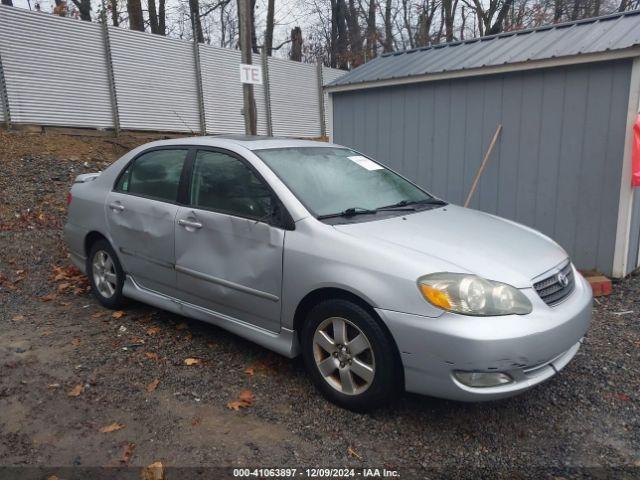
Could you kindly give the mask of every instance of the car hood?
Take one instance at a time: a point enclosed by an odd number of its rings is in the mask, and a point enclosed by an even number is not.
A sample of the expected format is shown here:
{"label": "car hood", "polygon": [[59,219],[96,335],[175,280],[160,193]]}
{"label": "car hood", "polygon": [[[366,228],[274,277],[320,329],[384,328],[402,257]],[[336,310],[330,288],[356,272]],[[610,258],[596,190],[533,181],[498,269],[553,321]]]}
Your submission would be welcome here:
{"label": "car hood", "polygon": [[[449,263],[452,271],[473,273],[489,279],[510,284],[518,288],[527,288],[532,286],[531,280],[556,266],[568,257],[567,253],[551,239],[532,229],[508,220],[481,212],[452,205],[391,218],[366,222],[336,225],[337,230],[365,241],[385,242],[407,250]],[[430,273],[427,260],[424,273]]]}

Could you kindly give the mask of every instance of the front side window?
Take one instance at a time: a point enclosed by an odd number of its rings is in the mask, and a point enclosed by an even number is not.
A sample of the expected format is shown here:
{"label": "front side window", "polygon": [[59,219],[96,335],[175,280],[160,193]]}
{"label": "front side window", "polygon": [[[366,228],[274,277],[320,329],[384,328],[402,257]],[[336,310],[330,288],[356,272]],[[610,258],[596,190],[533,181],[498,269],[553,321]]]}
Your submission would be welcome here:
{"label": "front side window", "polygon": [[416,203],[428,201],[433,198],[421,189],[379,164],[350,149],[327,147],[301,147],[258,150],[254,152],[275,172],[306,207],[316,216],[331,215],[350,209],[362,209],[373,210],[401,202]]}
{"label": "front side window", "polygon": [[181,175],[185,159],[187,155],[187,150],[179,149],[174,150],[165,149],[156,150],[143,154],[128,166],[117,182],[116,189],[118,191],[176,203]]}
{"label": "front side window", "polygon": [[273,197],[269,189],[254,173],[249,167],[239,160],[225,153],[209,151],[198,151],[195,161],[190,192],[192,206],[216,211],[242,217],[253,218],[267,218],[273,211]]}

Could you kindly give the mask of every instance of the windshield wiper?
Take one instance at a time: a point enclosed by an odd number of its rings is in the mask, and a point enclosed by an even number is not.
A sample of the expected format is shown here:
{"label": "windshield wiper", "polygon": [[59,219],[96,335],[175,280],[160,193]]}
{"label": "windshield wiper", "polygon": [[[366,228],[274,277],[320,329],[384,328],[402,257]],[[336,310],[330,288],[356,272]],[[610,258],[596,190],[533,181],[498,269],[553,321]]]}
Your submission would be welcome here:
{"label": "windshield wiper", "polygon": [[316,217],[321,220],[323,219],[339,217],[349,217],[357,215],[366,214],[376,214],[377,210],[368,209],[359,207],[351,207],[339,212],[331,214],[327,214]]}
{"label": "windshield wiper", "polygon": [[[436,198],[427,198],[429,199],[417,200],[402,200],[394,204],[381,207],[377,208],[378,211],[393,210],[398,210],[402,207],[410,207],[413,205],[422,205],[426,204],[441,205],[446,205],[447,203],[443,201]],[[415,211],[415,208],[408,208],[407,210],[411,209]]]}

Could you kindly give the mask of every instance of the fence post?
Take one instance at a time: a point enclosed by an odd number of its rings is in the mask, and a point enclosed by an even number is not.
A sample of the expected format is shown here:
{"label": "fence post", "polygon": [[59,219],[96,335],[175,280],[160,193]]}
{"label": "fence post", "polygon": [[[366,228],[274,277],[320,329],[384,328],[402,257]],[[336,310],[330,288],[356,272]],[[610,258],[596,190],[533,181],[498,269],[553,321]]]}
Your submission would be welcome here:
{"label": "fence post", "polygon": [[205,108],[201,66],[201,62],[198,43],[195,34],[195,27],[194,30],[194,36],[193,43],[194,59],[197,89],[200,126],[201,135],[207,135]]}
{"label": "fence post", "polygon": [[6,85],[1,55],[0,56],[0,103],[2,104],[4,116],[4,122],[8,130],[11,129],[11,119],[9,101],[8,93]]}
{"label": "fence post", "polygon": [[118,136],[120,132],[120,123],[114,72],[112,58],[108,28],[106,21],[105,8],[103,1],[102,25],[103,39],[106,66],[109,86],[110,99],[111,103],[114,130],[115,136]]}
{"label": "fence post", "polygon": [[267,127],[267,136],[273,136],[272,112],[271,105],[271,100],[269,78],[268,56],[267,55],[266,48],[263,47],[261,50],[261,56],[263,84],[263,88],[265,100],[265,111]]}
{"label": "fence post", "polygon": [[325,113],[324,104],[323,79],[323,73],[322,69],[323,65],[321,59],[318,57],[316,65],[317,75],[316,73],[317,81],[318,97],[319,105],[320,127],[321,137],[325,137],[326,135]]}

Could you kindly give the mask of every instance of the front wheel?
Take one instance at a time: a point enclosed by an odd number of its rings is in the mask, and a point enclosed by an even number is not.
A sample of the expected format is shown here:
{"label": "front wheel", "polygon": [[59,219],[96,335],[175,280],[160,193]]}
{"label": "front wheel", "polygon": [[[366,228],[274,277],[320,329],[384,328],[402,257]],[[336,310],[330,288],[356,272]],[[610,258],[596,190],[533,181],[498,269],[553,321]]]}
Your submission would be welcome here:
{"label": "front wheel", "polygon": [[356,411],[367,411],[390,402],[401,389],[402,372],[393,341],[373,316],[357,304],[341,299],[324,301],[313,308],[310,312],[302,332],[302,346],[305,365],[315,385],[327,399],[345,408]]}
{"label": "front wheel", "polygon": [[89,277],[93,293],[97,300],[104,306],[111,309],[116,309],[121,308],[126,305],[126,298],[122,295],[122,290],[124,283],[124,272],[114,251],[108,241],[104,240],[98,240],[91,247],[87,262],[87,273]]}

